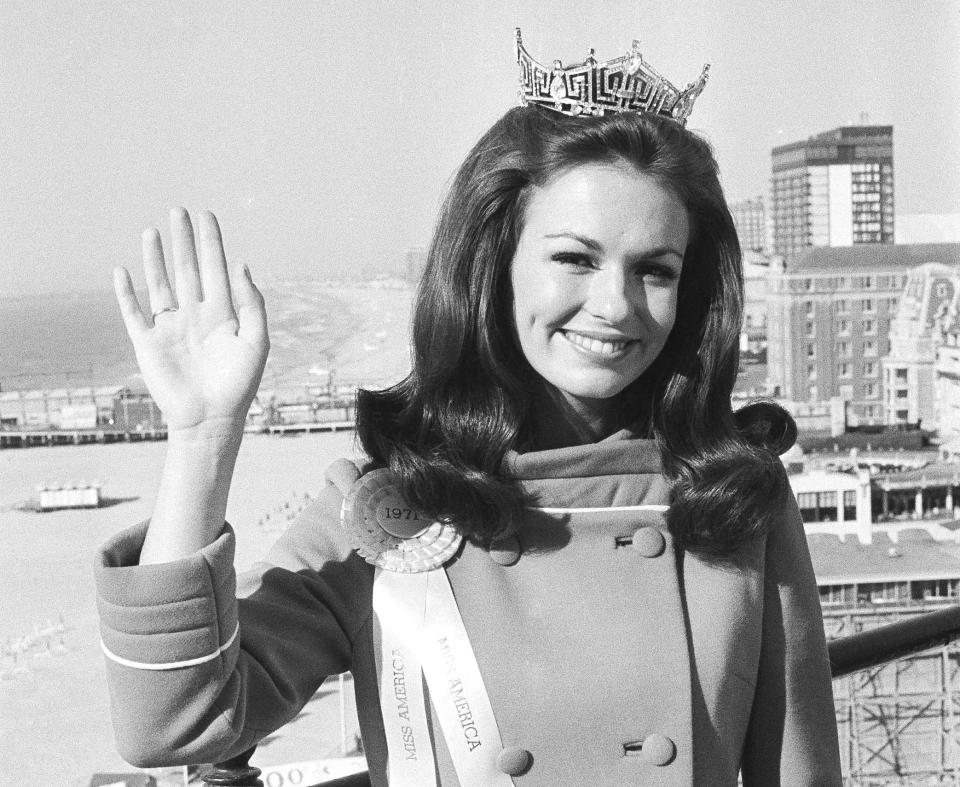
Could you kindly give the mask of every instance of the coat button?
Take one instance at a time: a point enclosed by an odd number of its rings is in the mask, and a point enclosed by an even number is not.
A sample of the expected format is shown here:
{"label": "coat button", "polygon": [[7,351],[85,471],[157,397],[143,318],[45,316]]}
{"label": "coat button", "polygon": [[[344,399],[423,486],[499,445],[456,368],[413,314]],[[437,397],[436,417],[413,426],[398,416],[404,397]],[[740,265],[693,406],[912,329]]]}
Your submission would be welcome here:
{"label": "coat button", "polygon": [[507,747],[498,754],[496,761],[496,766],[501,772],[510,776],[518,776],[525,772],[530,766],[532,759],[531,753],[519,747]]}
{"label": "coat button", "polygon": [[503,566],[511,566],[518,562],[521,551],[519,541],[516,536],[512,535],[497,539],[492,542],[489,551],[490,558],[497,563]]}
{"label": "coat button", "polygon": [[654,733],[644,738],[641,753],[641,757],[647,762],[653,765],[662,766],[669,764],[674,759],[676,752],[676,748],[674,742],[669,738],[661,734]]}
{"label": "coat button", "polygon": [[660,530],[654,527],[642,527],[634,532],[632,546],[640,555],[650,558],[656,557],[660,555],[664,552],[666,544],[665,539]]}

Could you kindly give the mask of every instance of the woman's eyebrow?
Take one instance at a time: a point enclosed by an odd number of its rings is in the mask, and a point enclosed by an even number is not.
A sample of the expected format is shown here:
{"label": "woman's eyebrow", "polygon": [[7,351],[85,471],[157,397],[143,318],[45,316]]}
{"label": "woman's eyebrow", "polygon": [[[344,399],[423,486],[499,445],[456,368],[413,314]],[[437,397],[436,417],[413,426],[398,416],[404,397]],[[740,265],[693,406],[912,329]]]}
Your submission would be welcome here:
{"label": "woman's eyebrow", "polygon": [[546,238],[567,238],[575,240],[590,249],[597,252],[602,251],[602,245],[597,241],[593,239],[574,232],[561,231],[556,233],[550,233],[543,236]]}

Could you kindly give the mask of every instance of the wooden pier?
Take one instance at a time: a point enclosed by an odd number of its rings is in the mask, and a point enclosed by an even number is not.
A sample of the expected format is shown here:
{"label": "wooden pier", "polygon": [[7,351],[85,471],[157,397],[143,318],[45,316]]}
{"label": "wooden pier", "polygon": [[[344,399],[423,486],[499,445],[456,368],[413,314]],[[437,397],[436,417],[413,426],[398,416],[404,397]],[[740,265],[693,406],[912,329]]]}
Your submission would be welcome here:
{"label": "wooden pier", "polygon": [[[53,429],[0,430],[0,449],[71,445],[104,444],[110,443],[167,440],[166,428],[135,431],[112,429],[65,430]],[[326,421],[275,424],[258,427],[249,427],[244,431],[263,433],[277,436],[346,431],[355,429],[355,422],[351,420],[332,420]]]}
{"label": "wooden pier", "polygon": [[28,430],[0,430],[0,449],[66,445],[104,444],[109,443],[167,440],[167,429],[153,429],[137,431],[110,429],[65,430],[53,429]]}
{"label": "wooden pier", "polygon": [[266,433],[281,436],[327,432],[347,431],[355,429],[355,422],[351,419],[341,421],[309,422],[270,425],[266,427]]}

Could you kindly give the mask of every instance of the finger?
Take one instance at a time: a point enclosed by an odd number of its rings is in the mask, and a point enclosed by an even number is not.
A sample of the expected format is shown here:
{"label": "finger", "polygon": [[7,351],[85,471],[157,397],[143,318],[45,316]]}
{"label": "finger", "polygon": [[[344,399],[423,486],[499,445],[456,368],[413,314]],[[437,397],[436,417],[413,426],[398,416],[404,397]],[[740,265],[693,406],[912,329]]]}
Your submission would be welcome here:
{"label": "finger", "polygon": [[123,267],[116,267],[113,273],[114,288],[117,300],[124,323],[129,336],[133,340],[141,333],[149,328],[148,320],[141,307],[138,299],[134,291],[132,282],[129,272]]}
{"label": "finger", "polygon": [[142,255],[151,311],[153,315],[165,309],[176,307],[176,301],[171,287],[166,268],[160,235],[157,230],[152,228],[144,231],[142,238]]}
{"label": "finger", "polygon": [[204,302],[210,304],[230,317],[234,315],[221,232],[216,217],[210,211],[204,211],[200,214],[198,231],[200,242],[200,273]]}
{"label": "finger", "polygon": [[327,468],[325,475],[325,479],[328,483],[333,484],[344,497],[349,493],[354,484],[360,477],[360,471],[354,463],[346,459],[342,458],[337,460]]}
{"label": "finger", "polygon": [[188,212],[183,207],[171,209],[170,216],[175,278],[177,299],[181,307],[202,300],[202,291],[199,273],[193,229]]}
{"label": "finger", "polygon": [[252,281],[249,270],[246,265],[238,265],[233,268],[233,290],[236,301],[236,310],[239,326],[237,335],[244,339],[254,346],[265,350],[269,349],[265,303],[262,295]]}

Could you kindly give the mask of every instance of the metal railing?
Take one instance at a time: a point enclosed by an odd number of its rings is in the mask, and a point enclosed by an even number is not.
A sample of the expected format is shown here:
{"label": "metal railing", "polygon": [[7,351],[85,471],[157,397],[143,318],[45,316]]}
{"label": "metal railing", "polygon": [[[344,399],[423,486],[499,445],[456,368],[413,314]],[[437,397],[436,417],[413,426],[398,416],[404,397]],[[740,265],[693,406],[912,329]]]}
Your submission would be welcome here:
{"label": "metal railing", "polygon": [[[952,606],[945,609],[922,614],[853,635],[832,640],[828,644],[832,678],[836,678],[894,661],[899,658],[942,646],[960,638],[960,606]],[[263,787],[263,782],[259,780],[260,770],[248,764],[256,747],[215,766],[215,770],[204,777],[205,784],[220,787]],[[370,787],[369,773],[363,772],[322,783],[322,787]]]}

